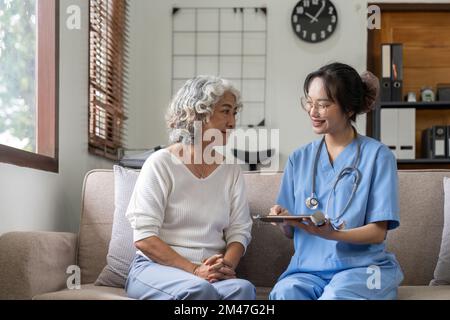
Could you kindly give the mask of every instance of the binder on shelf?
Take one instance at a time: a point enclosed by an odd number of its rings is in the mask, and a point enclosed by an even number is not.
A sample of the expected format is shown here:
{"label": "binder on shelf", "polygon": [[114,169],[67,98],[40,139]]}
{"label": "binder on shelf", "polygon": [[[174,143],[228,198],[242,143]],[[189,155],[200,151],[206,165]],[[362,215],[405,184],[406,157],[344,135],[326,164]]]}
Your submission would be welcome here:
{"label": "binder on shelf", "polygon": [[391,101],[403,101],[403,45],[398,43],[393,43],[395,44],[391,44],[391,62],[392,66],[391,71]]}
{"label": "binder on shelf", "polygon": [[433,158],[432,145],[432,128],[428,128],[422,131],[422,157],[426,159],[431,159]]}
{"label": "binder on shelf", "polygon": [[447,151],[446,156],[448,158],[450,158],[450,126],[446,126],[446,153]]}
{"label": "binder on shelf", "polygon": [[380,141],[384,144],[393,152],[397,159],[415,159],[416,146],[415,143],[415,132],[416,112],[416,108],[381,108],[380,115]]}
{"label": "binder on shelf", "polygon": [[391,44],[382,44],[381,47],[381,73],[380,96],[380,101],[391,101],[391,67],[392,69],[391,62]]}
{"label": "binder on shelf", "polygon": [[425,130],[424,130],[422,138],[423,152],[422,152],[424,157],[430,159],[442,159],[448,157],[448,131],[447,126],[434,126]]}
{"label": "binder on shelf", "polygon": [[397,115],[398,119],[397,124],[398,122],[397,130],[398,142],[397,151],[398,159],[415,159],[415,135],[416,113],[416,108],[400,108]]}
{"label": "binder on shelf", "polygon": [[447,144],[446,146],[447,140],[447,126],[433,126],[433,154],[434,158],[446,158],[448,153],[447,148],[448,150]]}
{"label": "binder on shelf", "polygon": [[387,146],[394,154],[398,158],[398,109],[383,109],[383,107],[380,111],[380,138],[381,142]]}

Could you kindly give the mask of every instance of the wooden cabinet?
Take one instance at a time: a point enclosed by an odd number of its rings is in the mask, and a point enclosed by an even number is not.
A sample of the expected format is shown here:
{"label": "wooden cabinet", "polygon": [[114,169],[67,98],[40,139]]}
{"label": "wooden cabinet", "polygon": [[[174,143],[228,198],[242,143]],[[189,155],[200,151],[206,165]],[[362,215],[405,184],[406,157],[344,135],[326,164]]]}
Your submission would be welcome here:
{"label": "wooden cabinet", "polygon": [[442,168],[450,168],[450,159],[424,159],[422,155],[423,154],[422,145],[422,132],[426,129],[435,125],[450,125],[450,101],[448,102],[430,102],[432,103],[422,102],[411,103],[405,102],[388,102],[380,103],[377,109],[369,115],[370,129],[368,135],[379,140],[381,134],[380,130],[381,122],[380,114],[382,109],[391,108],[401,109],[404,108],[416,108],[415,139],[416,154],[415,159],[398,159],[398,165],[400,169]]}
{"label": "wooden cabinet", "polygon": [[[436,92],[437,85],[441,83],[450,83],[450,4],[378,4],[381,9],[381,30],[368,30],[367,66],[369,70],[379,77],[381,72],[381,43],[403,43],[403,93],[404,97],[408,92],[415,92],[419,101],[421,87],[430,87]],[[398,167],[404,169],[441,168],[450,168],[450,159],[437,160],[427,159],[422,159],[422,132],[427,128],[437,125],[450,125],[450,102],[419,103],[393,102],[382,102],[377,110],[368,115],[367,128],[367,135],[380,139],[380,109],[385,108],[416,108],[415,126],[416,140],[416,160],[398,160]]]}

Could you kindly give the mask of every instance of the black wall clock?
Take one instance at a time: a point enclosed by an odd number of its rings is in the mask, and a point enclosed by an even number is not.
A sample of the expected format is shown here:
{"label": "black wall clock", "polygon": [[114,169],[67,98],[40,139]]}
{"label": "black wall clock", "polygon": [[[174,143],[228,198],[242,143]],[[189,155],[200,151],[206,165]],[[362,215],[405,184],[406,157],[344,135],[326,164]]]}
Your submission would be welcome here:
{"label": "black wall clock", "polygon": [[330,0],[300,0],[293,9],[291,20],[293,29],[296,34],[301,40],[312,43],[317,43],[326,40],[333,34],[336,29],[338,20],[338,15],[335,7]]}

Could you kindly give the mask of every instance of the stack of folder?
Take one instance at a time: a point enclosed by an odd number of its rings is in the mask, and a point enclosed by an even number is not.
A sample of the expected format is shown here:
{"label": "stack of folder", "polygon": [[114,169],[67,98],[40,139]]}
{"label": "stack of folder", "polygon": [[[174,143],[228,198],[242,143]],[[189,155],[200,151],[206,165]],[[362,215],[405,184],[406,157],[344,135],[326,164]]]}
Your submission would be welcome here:
{"label": "stack of folder", "polygon": [[399,43],[391,43],[389,44],[381,44],[382,72],[381,83],[381,90],[380,97],[382,102],[397,101],[403,101],[403,45]]}
{"label": "stack of folder", "polygon": [[383,102],[389,102],[394,101],[399,102],[403,101],[403,48],[402,44],[396,43],[390,44],[381,44],[382,67],[381,74],[382,74],[380,87],[381,91],[380,95],[382,108],[380,112],[380,138],[383,143],[387,145],[398,159],[415,159],[415,132],[416,112],[415,108],[383,108]]}
{"label": "stack of folder", "polygon": [[397,159],[415,159],[415,130],[416,112],[415,108],[387,108],[381,109],[380,126],[380,138],[381,142],[388,146],[395,155]]}

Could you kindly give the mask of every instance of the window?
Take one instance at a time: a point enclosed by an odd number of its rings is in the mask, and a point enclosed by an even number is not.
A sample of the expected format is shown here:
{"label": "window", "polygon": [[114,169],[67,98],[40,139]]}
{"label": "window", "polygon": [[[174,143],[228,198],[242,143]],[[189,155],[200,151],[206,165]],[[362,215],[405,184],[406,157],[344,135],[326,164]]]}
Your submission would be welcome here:
{"label": "window", "polygon": [[58,154],[57,150],[58,140],[57,104],[58,44],[58,25],[57,20],[58,2],[53,0],[0,0],[0,152],[0,162],[2,162],[54,172],[58,172]]}
{"label": "window", "polygon": [[113,160],[118,160],[118,151],[123,147],[124,123],[126,119],[124,101],[126,86],[124,79],[127,68],[126,52],[127,30],[127,2],[123,0],[90,0],[90,64],[89,87],[89,152]]}

